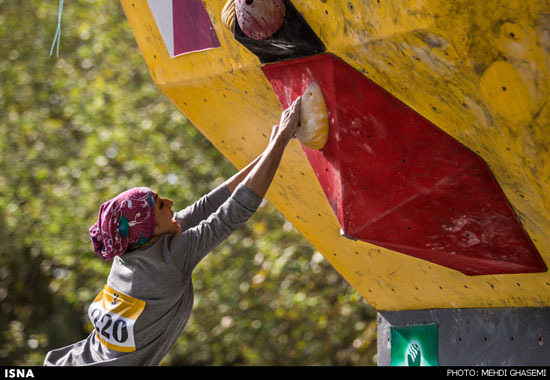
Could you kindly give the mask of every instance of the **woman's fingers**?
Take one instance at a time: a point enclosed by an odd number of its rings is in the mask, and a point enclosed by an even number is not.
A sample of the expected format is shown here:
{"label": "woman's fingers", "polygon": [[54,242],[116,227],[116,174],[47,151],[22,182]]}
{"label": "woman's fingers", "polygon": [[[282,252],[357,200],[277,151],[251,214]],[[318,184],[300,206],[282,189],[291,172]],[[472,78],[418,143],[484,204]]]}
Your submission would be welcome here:
{"label": "woman's fingers", "polygon": [[300,117],[300,113],[301,97],[298,97],[293,103],[290,108],[291,108],[289,117],[290,117],[289,123],[292,127],[295,132],[296,127],[297,128]]}
{"label": "woman's fingers", "polygon": [[301,97],[298,97],[288,108],[283,111],[281,115],[281,119],[279,125],[275,125],[272,130],[272,134],[270,138],[270,142],[277,135],[279,134],[286,139],[289,140],[294,137],[296,131],[300,116],[300,111]]}
{"label": "woman's fingers", "polygon": [[284,111],[286,122],[292,126],[298,122],[300,114],[299,112],[300,108],[301,101],[301,97],[299,97]]}
{"label": "woman's fingers", "polygon": [[293,107],[298,111],[299,111],[301,103],[301,101],[302,97],[300,95],[293,103]]}

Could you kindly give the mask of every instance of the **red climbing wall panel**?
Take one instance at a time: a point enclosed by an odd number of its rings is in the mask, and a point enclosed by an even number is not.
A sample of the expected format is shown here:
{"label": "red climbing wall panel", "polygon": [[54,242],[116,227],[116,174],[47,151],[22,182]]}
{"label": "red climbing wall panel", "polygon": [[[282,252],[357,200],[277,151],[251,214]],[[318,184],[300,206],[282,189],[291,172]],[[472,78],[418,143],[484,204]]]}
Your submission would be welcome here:
{"label": "red climbing wall panel", "polygon": [[322,187],[347,237],[364,241],[436,263],[471,275],[538,272],[545,271],[546,267],[487,166],[479,157],[341,60],[329,53],[265,65],[263,70],[285,109],[314,79],[321,85],[327,105],[330,129],[327,145],[320,151],[304,149]]}

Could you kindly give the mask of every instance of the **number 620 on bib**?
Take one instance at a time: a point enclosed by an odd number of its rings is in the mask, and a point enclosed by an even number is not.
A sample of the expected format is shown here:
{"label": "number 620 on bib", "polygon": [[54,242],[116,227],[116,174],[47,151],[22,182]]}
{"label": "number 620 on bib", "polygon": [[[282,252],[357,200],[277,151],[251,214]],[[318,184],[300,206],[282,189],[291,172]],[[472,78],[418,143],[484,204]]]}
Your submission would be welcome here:
{"label": "number 620 on bib", "polygon": [[88,316],[95,329],[96,335],[100,342],[108,348],[116,351],[125,352],[131,352],[136,350],[134,331],[134,326],[137,319],[145,307],[145,302],[141,300],[131,297],[115,290],[106,285],[98,295],[88,309]]}

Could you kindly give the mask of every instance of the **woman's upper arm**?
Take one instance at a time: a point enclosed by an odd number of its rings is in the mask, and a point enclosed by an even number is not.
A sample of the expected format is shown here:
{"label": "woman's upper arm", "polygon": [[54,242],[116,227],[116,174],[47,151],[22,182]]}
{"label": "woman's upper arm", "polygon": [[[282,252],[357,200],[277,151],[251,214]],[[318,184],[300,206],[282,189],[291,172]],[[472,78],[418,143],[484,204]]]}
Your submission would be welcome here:
{"label": "woman's upper arm", "polygon": [[204,220],[215,211],[229,198],[231,194],[225,184],[222,184],[214,189],[191,205],[179,211],[175,215],[175,219],[184,231],[199,224],[203,220]]}
{"label": "woman's upper arm", "polygon": [[263,199],[258,196],[243,185],[240,185],[230,198],[227,199],[216,211],[196,225],[183,231],[172,238],[170,250],[174,261],[184,272],[190,274],[194,268],[205,256],[222,242],[233,232],[246,222],[255,212]]}

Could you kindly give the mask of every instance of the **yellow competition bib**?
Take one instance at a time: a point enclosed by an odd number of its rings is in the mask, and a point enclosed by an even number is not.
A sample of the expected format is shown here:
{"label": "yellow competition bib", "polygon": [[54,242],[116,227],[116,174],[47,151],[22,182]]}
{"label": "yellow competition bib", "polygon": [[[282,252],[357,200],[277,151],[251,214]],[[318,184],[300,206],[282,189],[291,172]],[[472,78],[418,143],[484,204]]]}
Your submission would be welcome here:
{"label": "yellow competition bib", "polygon": [[90,320],[94,326],[97,338],[108,348],[116,351],[127,352],[135,351],[134,326],[137,319],[140,315],[145,307],[146,303],[144,301],[134,298],[112,289],[109,286],[105,285],[88,309],[88,315]]}

